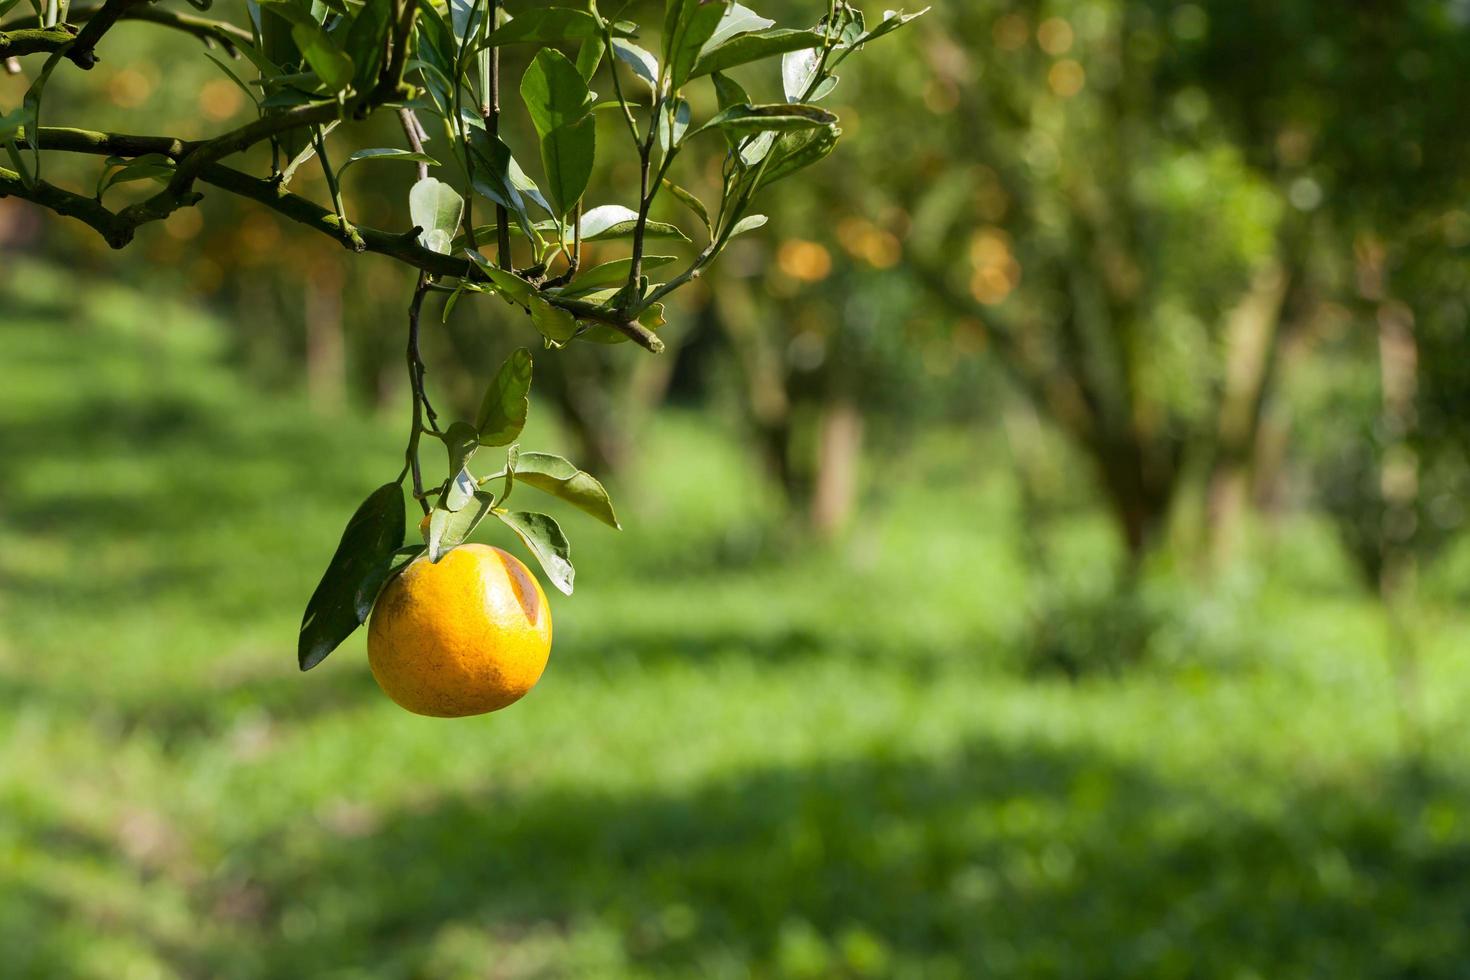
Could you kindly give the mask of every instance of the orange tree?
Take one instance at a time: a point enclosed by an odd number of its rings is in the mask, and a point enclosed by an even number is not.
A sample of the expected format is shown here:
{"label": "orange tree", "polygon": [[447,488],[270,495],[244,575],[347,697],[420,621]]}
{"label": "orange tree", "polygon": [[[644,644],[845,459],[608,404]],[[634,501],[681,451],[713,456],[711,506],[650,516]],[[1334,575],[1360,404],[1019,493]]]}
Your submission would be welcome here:
{"label": "orange tree", "polygon": [[[489,380],[475,418],[441,422],[428,397],[419,346],[421,313],[428,293],[443,292],[448,306],[490,293],[524,315],[550,350],[581,342],[636,345],[657,354],[664,298],[701,275],[735,237],[766,222],[752,207],[760,190],[828,156],[840,136],[837,116],[817,105],[836,83],[835,71],[849,56],[917,16],[890,12],[871,26],[847,0],[831,0],[813,29],[785,29],[733,0],[666,0],[658,44],[642,40],[638,24],[589,0],[260,0],[248,3],[240,23],[164,8],[152,0],[113,0],[74,9],[64,0],[29,0],[30,13],[0,25],[0,57],[15,71],[24,55],[38,60],[22,104],[0,116],[0,191],[88,224],[114,248],[127,247],[139,228],[200,203],[204,187],[245,198],[338,241],[351,252],[384,254],[415,270],[405,350],[413,412],[401,471],[359,505],[305,611],[297,652],[302,670],[316,665],[367,619],[384,585],[413,561],[437,562],[491,516],[513,529],[556,587],[569,595],[574,575],[567,539],[551,516],[507,506],[513,488],[522,485],[556,496],[615,528],[618,520],[602,483],[558,455],[520,451],[516,441],[527,418],[533,357],[517,349]],[[91,69],[106,53],[108,32],[123,19],[189,34],[231,57],[212,59],[255,103],[255,120],[205,140],[59,127],[46,82],[62,68]],[[354,222],[339,186],[344,168],[402,160],[417,166],[403,230],[383,230]],[[534,134],[519,158],[504,137],[500,52],[513,44],[534,51],[517,89]],[[724,140],[719,198],[706,203],[675,182],[675,159],[694,140]],[[585,202],[595,158],[626,153],[636,176],[632,207]],[[655,199],[663,193],[688,208],[705,241],[685,262],[648,252],[651,240],[692,241],[677,226],[650,218]],[[359,150],[333,162],[337,131],[381,113],[395,114],[403,145]],[[90,154],[103,158],[96,186],[84,194],[44,179],[51,153]],[[732,73],[779,57],[780,97],[755,101]],[[293,175],[307,165],[321,168],[329,200],[323,204],[291,189]],[[627,255],[587,268],[582,261],[584,242],[626,241]],[[423,514],[423,544],[405,545],[404,482]],[[110,208],[105,195],[117,185],[143,181],[158,187],[132,204]],[[440,442],[448,463],[443,479],[426,478],[420,452],[425,442]],[[615,117],[627,140],[600,146],[596,120],[602,112]],[[263,175],[226,164],[225,160],[259,147]],[[0,18],[14,13],[22,0],[0,0]],[[522,168],[521,160],[540,162],[539,183]],[[601,79],[608,87],[601,98],[590,87]],[[211,0],[189,0],[206,14]]]}

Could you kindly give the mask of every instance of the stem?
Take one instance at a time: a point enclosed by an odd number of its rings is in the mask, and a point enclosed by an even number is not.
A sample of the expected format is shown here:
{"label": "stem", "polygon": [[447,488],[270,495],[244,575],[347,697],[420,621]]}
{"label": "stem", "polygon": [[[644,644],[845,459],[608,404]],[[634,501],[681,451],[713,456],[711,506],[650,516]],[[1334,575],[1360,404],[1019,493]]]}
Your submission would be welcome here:
{"label": "stem", "polygon": [[635,146],[641,145],[641,138],[638,132],[636,120],[628,103],[623,94],[617,70],[617,57],[614,48],[610,31],[604,28],[603,35],[606,58],[616,97],[622,109],[625,120]]}
{"label": "stem", "polygon": [[[420,126],[413,110],[405,107],[400,109],[398,114],[401,125],[412,150],[418,153],[424,153]],[[417,164],[417,180],[425,180],[428,176],[428,164],[420,160]]]}
{"label": "stem", "polygon": [[[658,117],[663,105],[663,100],[660,96],[654,102],[647,135],[640,145],[640,206],[633,239],[632,258],[627,286],[627,291],[629,298],[638,291],[642,276],[642,264],[647,222],[653,198],[656,192],[650,189],[652,147],[658,128]],[[665,155],[660,172],[666,172],[673,152],[671,147],[670,153]],[[629,305],[642,300],[640,295],[637,300],[625,300]]]}
{"label": "stem", "polygon": [[322,128],[318,126],[312,128],[313,138],[316,145],[316,152],[322,167],[332,201],[334,210],[339,222],[341,231],[344,236],[351,236],[351,225],[346,216],[342,197],[336,175],[327,156]]}
{"label": "stem", "polygon": [[427,407],[423,394],[424,367],[419,352],[420,317],[423,300],[429,290],[427,273],[420,271],[409,311],[409,329],[406,356],[413,398],[412,411],[412,424],[405,454],[405,463],[411,473],[414,496],[419,502],[426,516],[432,510],[425,497],[418,451],[420,438],[423,431],[423,411]]}
{"label": "stem", "polygon": [[[498,45],[490,49],[490,54],[486,100],[481,106],[481,113],[488,135],[493,139],[499,139],[501,106],[500,99],[500,49]],[[497,265],[509,271],[512,267],[512,261],[508,211],[504,204],[496,204],[497,231]],[[502,0],[492,0],[484,27],[487,32],[495,29]]]}

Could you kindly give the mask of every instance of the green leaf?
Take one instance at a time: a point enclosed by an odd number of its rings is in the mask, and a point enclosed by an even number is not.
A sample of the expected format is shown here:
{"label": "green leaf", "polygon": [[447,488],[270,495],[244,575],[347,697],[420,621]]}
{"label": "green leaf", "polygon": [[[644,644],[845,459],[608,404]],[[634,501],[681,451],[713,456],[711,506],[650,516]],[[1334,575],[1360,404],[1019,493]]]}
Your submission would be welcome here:
{"label": "green leaf", "polygon": [[531,62],[522,78],[520,91],[538,135],[543,138],[556,129],[578,122],[588,115],[592,99],[586,82],[573,62],[552,47],[539,52]]}
{"label": "green leaf", "polygon": [[387,2],[369,0],[358,12],[346,34],[343,48],[354,64],[353,85],[359,93],[365,93],[374,87],[384,62],[388,35],[392,20],[394,5]]}
{"label": "green leaf", "polygon": [[689,127],[691,116],[690,104],[685,100],[677,97],[665,103],[659,114],[658,138],[660,147],[664,153],[668,153],[671,147],[676,146],[682,141]]}
{"label": "green leaf", "polygon": [[737,105],[752,103],[750,98],[743,86],[739,82],[717,71],[713,76],[712,80],[715,86],[719,108],[725,110]]}
{"label": "green leaf", "polygon": [[377,489],[359,506],[349,521],[327,569],[308,602],[298,637],[298,662],[303,671],[316,666],[366,619],[358,599],[359,590],[380,563],[390,557],[404,543],[405,521],[402,488],[396,483],[388,483]]}
{"label": "green leaf", "polygon": [[166,182],[172,177],[176,170],[174,161],[166,155],[153,153],[144,155],[128,160],[117,158],[109,158],[107,162],[108,167],[118,167],[104,172],[104,177],[99,184],[97,195],[99,201],[107,189],[121,183],[150,179]]}
{"label": "green leaf", "polygon": [[516,219],[526,237],[535,241],[534,223],[529,214],[521,188],[522,183],[534,185],[521,173],[512,156],[508,145],[498,137],[489,135],[485,130],[471,128],[470,133],[470,158],[473,190],[496,203],[507,208]]}
{"label": "green leaf", "polygon": [[440,501],[440,506],[452,512],[462,509],[471,497],[476,487],[474,479],[468,470],[468,464],[480,447],[478,433],[475,427],[464,421],[456,421],[445,432],[443,438],[449,459],[450,482]]}
{"label": "green leaf", "polygon": [[547,191],[558,215],[563,216],[570,212],[581,199],[590,181],[596,152],[596,119],[589,114],[578,122],[558,127],[540,139],[540,149],[547,180]]}
{"label": "green leaf", "polygon": [[434,178],[430,177],[416,182],[410,192],[410,204],[411,220],[422,231],[418,239],[425,247],[442,254],[449,254],[454,234],[460,223],[464,204],[463,200],[453,187]]}
{"label": "green leaf", "polygon": [[795,173],[819,161],[829,155],[835,147],[841,132],[837,127],[833,126],[808,131],[784,133],[777,141],[773,150],[773,158],[761,175],[757,190]]}
{"label": "green leaf", "polygon": [[355,595],[355,605],[359,623],[366,622],[378,597],[391,579],[402,573],[413,560],[425,552],[427,546],[420,544],[401,547],[375,565],[364,578]]}
{"label": "green leaf", "polygon": [[563,345],[577,334],[578,328],[576,321],[572,314],[553,305],[538,293],[531,296],[530,312],[533,323],[539,332],[555,345],[559,346]]}
{"label": "green leaf", "polygon": [[[29,132],[39,132],[41,117],[42,97],[49,78],[67,50],[63,47],[49,55],[35,79],[27,90],[22,100],[23,123]],[[20,165],[18,153],[16,159],[22,182],[28,187],[34,187],[40,179],[41,171],[41,161],[40,140],[32,140],[32,169],[28,171]]]}
{"label": "green leaf", "polygon": [[707,46],[700,56],[691,75],[691,79],[723,71],[780,54],[811,48],[821,44],[824,38],[817,32],[778,29],[734,37],[717,46]]}
{"label": "green leaf", "polygon": [[486,48],[518,43],[559,44],[563,42],[601,37],[599,20],[588,12],[567,7],[549,6],[537,9],[533,8],[509,20],[488,35],[479,47]]}
{"label": "green leaf", "polygon": [[534,325],[541,334],[557,345],[562,345],[576,334],[578,327],[571,314],[554,306],[542,296],[532,283],[494,265],[477,252],[466,250],[466,255],[479,266],[493,282],[497,291],[508,300],[528,310]]}
{"label": "green leaf", "polygon": [[370,148],[357,151],[351,154],[338,170],[338,179],[354,163],[367,160],[378,160],[412,162],[421,162],[433,166],[439,166],[438,161],[424,153],[397,148]]}
{"label": "green leaf", "polygon": [[728,235],[727,240],[747,232],[752,231],[764,226],[769,221],[766,215],[750,215],[743,218],[735,224]]}
{"label": "green leaf", "polygon": [[355,73],[353,61],[324,30],[314,25],[298,24],[292,28],[292,36],[310,67],[332,92],[345,91],[353,82]]}
{"label": "green leaf", "polygon": [[708,232],[712,229],[712,223],[707,208],[699,198],[686,189],[665,178],[662,182],[663,186],[679,201],[692,211],[700,220]]}
{"label": "green leaf", "polygon": [[887,11],[882,22],[857,40],[856,45],[862,45],[894,31],[927,13],[932,8],[926,7],[919,11],[911,14],[900,11]]}
{"label": "green leaf", "polygon": [[528,309],[531,301],[536,292],[535,285],[507,270],[499,268],[477,252],[466,249],[466,255],[488,276],[498,292],[506,299]]}
{"label": "green leaf", "polygon": [[[580,223],[582,241],[600,241],[632,236],[637,223],[638,213],[621,205],[603,205],[585,212]],[[652,238],[677,238],[687,242],[689,238],[674,225],[649,220],[645,227],[645,236]]]}
{"label": "green leaf", "polygon": [[788,52],[783,56],[781,65],[783,90],[788,103],[802,102],[816,78],[820,65],[820,57],[816,49],[805,49]]}
{"label": "green leaf", "polygon": [[773,131],[785,132],[830,127],[838,121],[835,115],[816,106],[796,104],[754,105],[734,105],[720,112],[691,134],[692,136],[710,129],[719,129],[742,135],[752,135]]}
{"label": "green leaf", "polygon": [[630,42],[614,39],[613,44],[614,55],[631,69],[635,75],[647,84],[652,89],[657,89],[660,70],[659,61],[652,53]]}
{"label": "green leaf", "polygon": [[600,65],[605,52],[605,46],[600,38],[593,37],[583,41],[579,47],[576,62],[577,70],[585,82],[590,83]]}
{"label": "green leaf", "polygon": [[436,563],[453,548],[464,542],[493,508],[495,498],[488,491],[478,490],[473,493],[473,506],[468,505],[453,513],[442,508],[436,508],[431,512],[427,551],[430,561]]}
{"label": "green leaf", "polygon": [[537,560],[556,588],[567,595],[572,594],[575,571],[570,560],[570,546],[558,523],[548,515],[532,512],[496,512],[499,519],[516,532]]}
{"label": "green leaf", "polygon": [[[631,340],[628,336],[606,324],[588,321],[585,329],[577,338],[582,341],[610,345],[626,343]],[[667,323],[663,316],[664,308],[663,304],[655,303],[643,311],[637,318],[638,323],[651,331],[655,331]],[[616,295],[616,291],[609,291],[609,295]]]}
{"label": "green leaf", "polygon": [[730,7],[723,17],[712,35],[705,44],[706,51],[716,47],[734,36],[767,29],[774,25],[774,21],[757,14],[752,10],[737,2]]}
{"label": "green leaf", "polygon": [[513,352],[500,367],[485,391],[475,422],[479,444],[485,446],[500,446],[510,444],[518,437],[526,422],[529,408],[528,395],[532,380],[533,359],[529,350],[521,348]]}
{"label": "green leaf", "polygon": [[730,0],[669,0],[666,15],[663,55],[673,89],[677,90],[690,78],[701,50],[714,34],[730,8]]}
{"label": "green leaf", "polygon": [[545,453],[521,452],[516,463],[515,479],[565,501],[615,529],[621,529],[608,494],[600,482],[562,457]]}
{"label": "green leaf", "polygon": [[[566,293],[580,293],[603,287],[627,283],[632,263],[631,256],[610,261],[592,268],[578,276]],[[642,261],[643,269],[650,270],[677,261],[677,256],[644,255]]]}

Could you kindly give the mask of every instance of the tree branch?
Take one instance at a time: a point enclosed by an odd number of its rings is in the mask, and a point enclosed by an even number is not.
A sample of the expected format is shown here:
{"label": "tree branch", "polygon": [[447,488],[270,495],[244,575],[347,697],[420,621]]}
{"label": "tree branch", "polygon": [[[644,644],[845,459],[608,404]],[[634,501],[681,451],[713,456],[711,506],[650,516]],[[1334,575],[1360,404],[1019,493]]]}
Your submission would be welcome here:
{"label": "tree branch", "polygon": [[30,201],[61,215],[74,218],[85,223],[102,235],[112,248],[121,248],[132,240],[134,229],[132,224],[108,209],[95,199],[83,196],[52,185],[43,180],[28,187],[17,172],[0,167],[0,198],[11,196]]}
{"label": "tree branch", "polygon": [[[207,43],[218,43],[233,54],[236,45],[254,43],[250,32],[231,23],[209,19],[146,4],[133,4],[122,10],[119,19],[146,22],[188,33]],[[105,9],[105,5],[69,9],[68,20],[78,23],[89,23]]]}
{"label": "tree branch", "polygon": [[[292,220],[332,238],[353,252],[370,252],[390,257],[434,276],[456,278],[475,283],[489,282],[488,276],[469,261],[427,249],[418,242],[418,228],[398,234],[358,224],[345,229],[333,211],[283,188],[274,180],[258,178],[218,163],[210,163],[200,169],[196,180],[260,204]],[[99,231],[114,249],[128,245],[139,222],[132,220],[135,206],[115,215],[96,201],[46,184],[40,195],[24,187],[15,172],[0,170],[0,196],[11,194],[67,216],[77,217]],[[37,131],[40,148],[100,155],[134,156],[159,152],[177,160],[191,158],[201,145],[169,137],[139,136],[44,126]],[[665,349],[658,336],[637,322],[587,302],[542,292],[543,299],[579,319],[610,326],[652,353]],[[29,149],[31,144],[22,132],[18,141]]]}
{"label": "tree branch", "polygon": [[51,28],[38,28],[22,29],[6,32],[0,32],[0,57],[13,57],[37,53],[51,53],[74,40],[74,35],[68,28],[63,26]]}
{"label": "tree branch", "polygon": [[153,0],[106,0],[102,5],[94,10],[79,33],[73,46],[67,53],[67,57],[82,69],[88,70],[96,64],[95,48],[102,38],[130,8],[153,2]]}

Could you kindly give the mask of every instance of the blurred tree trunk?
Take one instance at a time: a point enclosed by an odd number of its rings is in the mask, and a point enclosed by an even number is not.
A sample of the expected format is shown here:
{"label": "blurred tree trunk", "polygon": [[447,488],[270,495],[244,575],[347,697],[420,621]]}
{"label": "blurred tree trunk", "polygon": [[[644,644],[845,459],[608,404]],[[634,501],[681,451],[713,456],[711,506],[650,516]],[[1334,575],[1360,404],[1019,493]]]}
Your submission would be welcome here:
{"label": "blurred tree trunk", "polygon": [[1264,403],[1277,367],[1281,324],[1291,279],[1280,262],[1271,261],[1257,270],[1248,292],[1228,317],[1224,333],[1225,350],[1224,379],[1219,406],[1214,455],[1207,481],[1205,531],[1211,565],[1216,571],[1228,563],[1244,514],[1252,500],[1252,482]]}
{"label": "blurred tree trunk", "polygon": [[339,411],[345,402],[346,364],[342,303],[343,278],[340,268],[335,263],[325,262],[319,264],[306,280],[304,302],[306,342],[305,362],[308,399],[312,408],[319,412]]}
{"label": "blurred tree trunk", "polygon": [[736,354],[745,388],[745,406],[763,462],[790,504],[800,499],[800,479],[791,459],[793,415],[784,356],[770,331],[761,328],[760,314],[747,283],[718,274],[709,279],[714,298],[714,314],[718,324]]}
{"label": "blurred tree trunk", "polygon": [[816,470],[811,501],[810,520],[813,529],[822,537],[833,538],[848,525],[855,509],[858,493],[864,429],[864,419],[852,399],[838,396],[823,406],[818,427]]}
{"label": "blurred tree trunk", "polygon": [[626,470],[630,457],[630,434],[614,393],[612,380],[606,377],[607,366],[591,362],[581,355],[587,352],[566,348],[557,357],[538,359],[536,382],[539,390],[551,397],[576,445],[575,461],[577,465],[604,478]]}
{"label": "blurred tree trunk", "polygon": [[1414,331],[1414,316],[1407,304],[1391,301],[1381,304],[1377,312],[1379,361],[1382,396],[1382,426],[1384,443],[1380,474],[1380,491],[1383,504],[1378,544],[1381,560],[1378,589],[1388,617],[1389,651],[1395,671],[1403,737],[1411,751],[1418,745],[1418,665],[1413,622],[1417,588],[1417,561],[1412,542],[1417,530],[1419,495],[1419,459],[1412,442],[1417,428],[1419,350]]}

